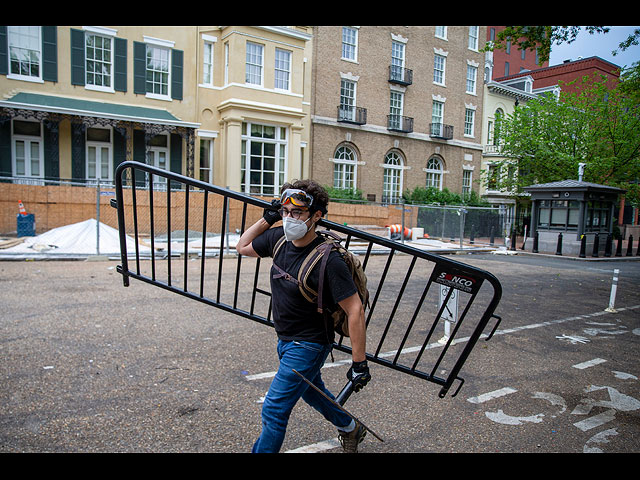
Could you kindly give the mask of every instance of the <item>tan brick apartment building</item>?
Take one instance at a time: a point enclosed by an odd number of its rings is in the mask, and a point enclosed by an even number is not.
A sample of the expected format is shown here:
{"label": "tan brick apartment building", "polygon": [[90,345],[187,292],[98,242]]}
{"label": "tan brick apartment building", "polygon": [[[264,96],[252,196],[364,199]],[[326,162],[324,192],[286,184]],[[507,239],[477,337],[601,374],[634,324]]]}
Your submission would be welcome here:
{"label": "tan brick apartment building", "polygon": [[313,29],[312,132],[311,145],[313,158],[311,175],[322,183],[339,188],[360,189],[368,200],[396,202],[404,190],[422,186],[431,186],[456,192],[477,191],[482,152],[482,126],[484,47],[487,29],[483,26],[458,26],[438,27],[416,26],[321,26]]}

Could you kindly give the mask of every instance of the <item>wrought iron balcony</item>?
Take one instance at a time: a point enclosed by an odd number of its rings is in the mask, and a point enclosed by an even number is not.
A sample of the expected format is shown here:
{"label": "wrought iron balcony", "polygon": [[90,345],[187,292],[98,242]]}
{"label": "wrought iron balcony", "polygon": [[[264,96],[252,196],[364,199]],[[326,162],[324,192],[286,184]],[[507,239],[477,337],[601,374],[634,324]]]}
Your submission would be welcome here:
{"label": "wrought iron balcony", "polygon": [[367,120],[367,108],[359,107],[342,105],[338,106],[337,121],[340,122],[350,123],[360,125],[366,124]]}
{"label": "wrought iron balcony", "polygon": [[453,125],[447,125],[440,123],[431,123],[430,126],[430,135],[431,137],[449,140],[453,138]]}
{"label": "wrought iron balcony", "polygon": [[389,68],[389,82],[404,85],[412,85],[412,80],[413,74],[412,70],[402,67],[391,65]]}
{"label": "wrought iron balcony", "polygon": [[388,115],[388,129],[394,131],[409,133],[413,132],[413,118],[404,116],[396,115]]}

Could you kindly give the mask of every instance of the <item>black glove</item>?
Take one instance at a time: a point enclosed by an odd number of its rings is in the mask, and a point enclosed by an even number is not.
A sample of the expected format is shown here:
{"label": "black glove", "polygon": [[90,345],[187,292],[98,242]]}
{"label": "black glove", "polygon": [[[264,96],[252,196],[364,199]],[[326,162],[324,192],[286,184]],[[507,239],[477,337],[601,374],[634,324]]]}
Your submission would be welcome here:
{"label": "black glove", "polygon": [[282,218],[278,211],[281,207],[280,199],[273,199],[270,206],[264,209],[263,217],[266,222],[271,226],[276,222],[282,219]]}
{"label": "black glove", "polygon": [[356,393],[361,389],[368,383],[371,378],[369,371],[368,365],[366,360],[361,362],[352,362],[352,366],[350,368],[347,373],[347,379],[353,383],[353,389]]}

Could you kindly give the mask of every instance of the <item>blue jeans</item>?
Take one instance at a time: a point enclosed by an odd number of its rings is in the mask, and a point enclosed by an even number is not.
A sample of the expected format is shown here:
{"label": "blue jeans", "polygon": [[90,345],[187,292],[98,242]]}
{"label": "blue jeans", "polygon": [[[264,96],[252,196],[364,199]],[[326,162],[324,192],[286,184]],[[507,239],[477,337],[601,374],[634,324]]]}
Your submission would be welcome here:
{"label": "blue jeans", "polygon": [[294,369],[303,375],[331,398],[335,398],[325,387],[320,374],[320,369],[331,349],[331,345],[324,345],[310,342],[278,340],[277,350],[280,361],[279,368],[272,382],[263,404],[262,413],[262,433],[253,446],[252,453],[277,453],[280,449],[284,439],[288,422],[291,412],[300,397],[319,412],[337,428],[346,427],[351,423],[351,418],[312,388],[292,371]]}

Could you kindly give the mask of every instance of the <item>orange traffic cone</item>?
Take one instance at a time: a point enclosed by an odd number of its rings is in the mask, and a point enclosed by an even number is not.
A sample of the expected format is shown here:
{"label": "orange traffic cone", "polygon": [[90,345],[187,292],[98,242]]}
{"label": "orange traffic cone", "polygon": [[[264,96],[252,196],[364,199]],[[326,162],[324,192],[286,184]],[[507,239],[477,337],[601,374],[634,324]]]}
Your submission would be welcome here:
{"label": "orange traffic cone", "polygon": [[19,200],[19,214],[22,215],[26,216],[27,214],[26,210],[21,200]]}
{"label": "orange traffic cone", "polygon": [[410,238],[411,236],[411,231],[409,228],[405,227],[403,232],[402,225],[394,224],[396,225],[385,225],[390,229],[390,233],[399,233],[403,234],[404,238]]}

